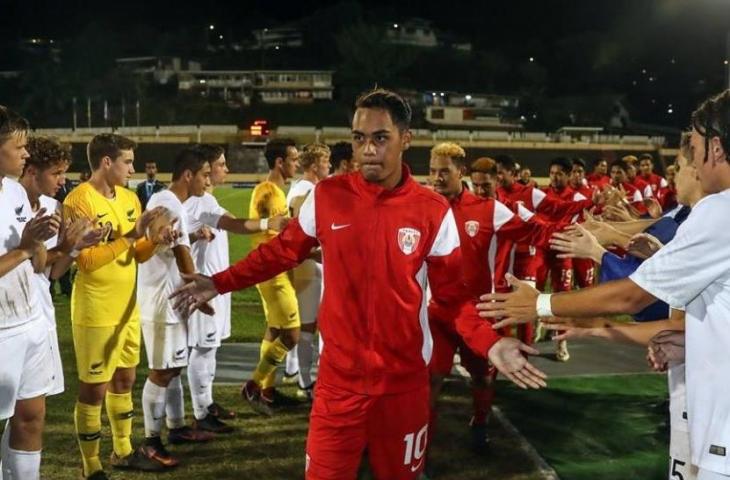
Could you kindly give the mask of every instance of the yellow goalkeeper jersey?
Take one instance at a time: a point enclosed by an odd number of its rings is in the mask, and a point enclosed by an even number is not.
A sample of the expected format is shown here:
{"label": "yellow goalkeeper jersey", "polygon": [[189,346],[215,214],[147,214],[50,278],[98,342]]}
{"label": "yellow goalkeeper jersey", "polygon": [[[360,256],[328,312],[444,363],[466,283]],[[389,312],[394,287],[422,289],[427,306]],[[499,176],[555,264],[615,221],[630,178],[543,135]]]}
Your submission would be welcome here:
{"label": "yellow goalkeeper jersey", "polygon": [[[267,218],[280,215],[288,215],[288,211],[285,192],[271,181],[265,181],[258,184],[254,189],[252,193],[249,210],[249,218],[254,219]],[[274,238],[278,234],[270,230],[268,231],[255,234],[251,238],[253,248]]]}
{"label": "yellow goalkeeper jersey", "polygon": [[131,320],[138,320],[139,314],[136,302],[136,286],[137,264],[132,240],[124,238],[124,235],[133,229],[137,219],[141,214],[141,206],[137,195],[126,188],[117,186],[115,190],[115,198],[107,198],[101,194],[86,181],[71,191],[64,201],[64,216],[73,220],[79,218],[90,218],[98,226],[106,229],[105,236],[98,245],[82,250],[77,259],[78,271],[74,281],[71,300],[72,324],[84,326],[112,326]]}

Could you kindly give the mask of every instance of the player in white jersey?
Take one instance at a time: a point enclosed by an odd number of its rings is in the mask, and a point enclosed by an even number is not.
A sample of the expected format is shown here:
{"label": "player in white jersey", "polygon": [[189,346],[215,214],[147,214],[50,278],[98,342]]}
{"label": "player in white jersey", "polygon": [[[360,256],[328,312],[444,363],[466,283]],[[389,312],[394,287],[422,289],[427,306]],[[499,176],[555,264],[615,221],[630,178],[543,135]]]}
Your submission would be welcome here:
{"label": "player in white jersey", "polygon": [[0,366],[0,420],[10,419],[0,450],[3,476],[7,480],[23,479],[36,480],[40,478],[40,464],[45,408],[45,397],[52,389],[52,364],[47,325],[43,318],[34,282],[34,273],[45,268],[46,251],[43,242],[57,234],[60,224],[60,216],[41,209],[34,216],[27,194],[21,185],[10,177],[20,177],[28,154],[26,149],[28,125],[26,120],[0,105]]}
{"label": "player in white jersey", "polygon": [[[210,164],[210,188],[201,196],[190,196],[183,204],[186,210],[192,256],[197,271],[209,275],[226,268],[230,264],[229,253],[228,232],[240,234],[256,233],[266,229],[280,231],[290,219],[280,216],[262,220],[237,219],[220,205],[210,191],[214,187],[225,183],[228,170],[223,148],[215,145],[202,144],[194,147]],[[188,318],[188,344],[190,348],[187,372],[195,419],[194,428],[217,433],[227,433],[234,430],[221,420],[235,418],[235,412],[228,410],[213,400],[212,384],[215,377],[216,365],[216,354],[221,341],[230,337],[231,327],[231,294],[217,296],[211,304],[214,310],[215,322],[211,322],[209,316],[196,312]]]}
{"label": "player in white jersey", "polygon": [[730,331],[727,327],[727,320],[730,316],[730,258],[728,254],[730,231],[722,220],[730,209],[730,125],[726,122],[730,115],[730,91],[726,91],[702,104],[693,114],[690,146],[698,177],[707,196],[697,203],[686,221],[680,226],[674,239],[644,263],[630,277],[580,291],[553,295],[541,294],[523,283],[509,279],[517,289],[509,294],[484,295],[478,307],[485,316],[505,317],[505,321],[496,323],[495,328],[547,316],[583,317],[587,316],[637,312],[660,298],[674,308],[684,308],[686,319],[686,355],[685,359],[691,463],[699,468],[698,480],[730,479],[730,464],[728,457],[730,446],[730,400],[725,379],[730,368]]}
{"label": "player in white jersey", "polygon": [[[298,397],[311,400],[314,388],[311,372],[314,360],[314,336],[316,329],[317,314],[321,300],[323,283],[322,266],[314,257],[303,262],[291,271],[293,286],[296,292],[301,322],[300,337],[296,347],[287,353],[286,366],[286,373],[290,376],[298,374]],[[299,164],[303,172],[302,177],[291,185],[286,198],[289,211],[292,218],[297,217],[302,204],[317,182],[327,177],[330,170],[330,148],[323,144],[311,144],[304,147],[300,156]]]}
{"label": "player in white jersey", "polygon": [[[209,184],[210,166],[200,153],[188,147],[178,154],[175,160],[170,188],[153,194],[148,203],[148,210],[163,206],[167,211],[167,221],[175,225],[176,237],[168,247],[158,247],[153,257],[139,266],[137,293],[144,342],[150,369],[142,394],[145,431],[145,454],[168,468],[177,466],[180,462],[166,450],[161,439],[163,421],[166,417],[169,443],[205,442],[213,438],[213,434],[185,426],[183,393],[180,376],[181,370],[188,364],[188,338],[187,321],[173,309],[167,298],[181,283],[180,273],[195,272],[195,267],[191,256],[186,214],[182,203],[190,196],[202,196]],[[209,305],[205,310],[208,315],[214,313]],[[154,224],[151,228],[153,237],[157,235]],[[214,322],[214,318],[207,316],[208,321]]]}

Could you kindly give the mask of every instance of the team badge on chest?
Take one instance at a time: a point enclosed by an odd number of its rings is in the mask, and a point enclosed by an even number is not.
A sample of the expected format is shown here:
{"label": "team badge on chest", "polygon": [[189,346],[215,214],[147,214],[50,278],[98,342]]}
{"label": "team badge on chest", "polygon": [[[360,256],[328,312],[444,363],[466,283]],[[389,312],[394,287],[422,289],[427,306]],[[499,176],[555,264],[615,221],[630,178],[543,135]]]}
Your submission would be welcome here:
{"label": "team badge on chest", "polygon": [[468,235],[473,238],[474,237],[478,234],[480,225],[478,221],[469,221],[465,222],[465,230],[467,234]]}
{"label": "team badge on chest", "polygon": [[406,228],[400,228],[398,231],[397,239],[399,247],[404,254],[409,255],[413,253],[416,249],[418,245],[421,236],[421,232],[413,228],[404,227]]}

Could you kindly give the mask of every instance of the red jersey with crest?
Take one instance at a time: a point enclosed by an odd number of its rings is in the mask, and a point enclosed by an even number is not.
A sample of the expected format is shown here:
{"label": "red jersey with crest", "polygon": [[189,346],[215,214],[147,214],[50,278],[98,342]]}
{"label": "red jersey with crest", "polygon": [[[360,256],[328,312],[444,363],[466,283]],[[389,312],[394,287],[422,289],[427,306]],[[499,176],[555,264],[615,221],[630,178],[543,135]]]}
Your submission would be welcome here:
{"label": "red jersey with crest", "polygon": [[653,196],[656,198],[659,194],[660,190],[666,188],[668,185],[667,181],[662,177],[652,172],[647,176],[641,175],[637,175],[637,178],[639,178],[644,182],[649,185]]}
{"label": "red jersey with crest", "polygon": [[319,326],[325,345],[320,361],[318,384],[334,386],[356,394],[376,395],[412,391],[429,384],[428,364],[431,356],[432,342],[428,324],[425,291],[427,280],[435,301],[458,308],[457,330],[469,347],[483,357],[499,337],[488,322],[478,316],[473,302],[468,302],[467,290],[462,280],[462,260],[456,223],[447,200],[440,195],[419,185],[404,166],[402,183],[393,190],[387,190],[366,181],[359,172],[332,177],[319,182],[303,204],[298,219],[293,220],[277,237],[262,245],[229,269],[213,276],[217,290],[222,293],[251,286],[276,274],[290,269],[306,258],[313,247],[321,245],[323,261],[324,291],[318,317]]}

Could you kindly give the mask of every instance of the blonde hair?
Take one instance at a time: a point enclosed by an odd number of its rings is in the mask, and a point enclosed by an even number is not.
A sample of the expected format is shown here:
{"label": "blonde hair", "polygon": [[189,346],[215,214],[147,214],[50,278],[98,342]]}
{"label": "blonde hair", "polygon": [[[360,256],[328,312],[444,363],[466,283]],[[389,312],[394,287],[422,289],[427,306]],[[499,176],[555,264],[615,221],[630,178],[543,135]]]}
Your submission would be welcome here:
{"label": "blonde hair", "polygon": [[299,162],[302,170],[306,170],[322,158],[330,155],[330,148],[326,144],[318,143],[312,143],[303,147]]}
{"label": "blonde hair", "polygon": [[634,165],[638,160],[638,158],[634,155],[627,155],[623,157],[622,156],[622,160],[628,164]]}
{"label": "blonde hair", "polygon": [[463,148],[457,144],[452,142],[443,142],[434,146],[431,150],[431,157],[438,156],[449,157],[456,163],[460,165],[464,164],[466,158],[466,154]]}

